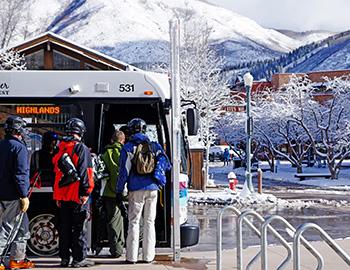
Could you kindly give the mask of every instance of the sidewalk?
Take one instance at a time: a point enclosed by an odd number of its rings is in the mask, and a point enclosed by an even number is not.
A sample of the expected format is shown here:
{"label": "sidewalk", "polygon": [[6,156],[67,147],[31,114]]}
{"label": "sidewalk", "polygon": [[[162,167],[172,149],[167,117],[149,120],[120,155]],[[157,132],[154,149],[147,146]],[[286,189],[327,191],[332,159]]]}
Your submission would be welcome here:
{"label": "sidewalk", "polygon": [[[96,262],[96,266],[89,269],[121,269],[132,270],[136,269],[149,270],[183,269],[200,270],[212,270],[216,269],[216,251],[193,252],[183,251],[181,262],[172,262],[172,255],[157,255],[155,263],[149,264],[143,264],[127,265],[123,263],[125,258],[116,259],[98,258],[91,258]],[[324,259],[325,265],[324,270],[331,270],[335,269],[340,270],[350,269],[350,266],[346,265],[335,252],[330,249],[324,242],[312,242],[311,244],[320,252]],[[279,246],[269,246],[268,251],[268,257],[269,265],[268,269],[276,269],[285,257],[287,253],[283,247]],[[222,270],[236,269],[236,250],[224,250],[222,256]],[[59,268],[59,258],[41,258],[33,258],[36,263],[36,268],[43,269],[68,269],[66,268]],[[316,269],[317,262],[310,254],[307,250],[301,247],[301,270]],[[260,247],[251,247],[244,250],[244,257],[243,262],[246,264],[260,249]],[[348,254],[350,254],[350,239],[336,241]],[[252,269],[256,270],[260,269],[260,259]],[[293,267],[291,261],[285,269],[291,270]]]}

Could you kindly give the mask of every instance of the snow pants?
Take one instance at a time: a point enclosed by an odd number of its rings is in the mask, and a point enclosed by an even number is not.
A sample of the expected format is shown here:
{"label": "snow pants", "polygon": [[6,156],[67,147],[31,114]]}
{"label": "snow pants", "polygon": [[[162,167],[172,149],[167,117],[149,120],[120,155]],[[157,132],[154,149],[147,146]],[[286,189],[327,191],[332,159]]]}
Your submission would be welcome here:
{"label": "snow pants", "polygon": [[119,209],[115,198],[103,197],[104,205],[106,210],[107,218],[107,231],[110,250],[111,255],[116,256],[122,255],[125,242],[124,237],[124,225],[123,218]]}
{"label": "snow pants", "polygon": [[[30,237],[29,228],[29,222],[27,214],[20,211],[20,200],[13,200],[11,201],[0,201],[0,253],[1,255],[6,247],[6,243],[11,243],[10,258],[12,260],[23,260],[25,257],[27,241]],[[22,213],[23,215],[22,221],[20,217]],[[11,233],[12,235],[12,239],[9,239]],[[19,221],[22,224],[18,224]]]}
{"label": "snow pants", "polygon": [[69,260],[70,256],[72,256],[74,262],[79,262],[87,257],[87,228],[86,230],[87,212],[88,204],[82,205],[75,202],[66,202],[62,201],[60,209],[59,240],[59,255],[62,260]]}
{"label": "snow pants", "polygon": [[127,261],[136,262],[138,259],[139,242],[140,226],[140,221],[143,211],[143,232],[142,251],[142,255],[143,260],[149,262],[154,260],[155,254],[156,235],[155,234],[155,223],[157,203],[158,190],[139,190],[129,192],[128,197],[129,206],[128,207],[128,217],[129,223],[127,239],[126,252],[126,257]]}

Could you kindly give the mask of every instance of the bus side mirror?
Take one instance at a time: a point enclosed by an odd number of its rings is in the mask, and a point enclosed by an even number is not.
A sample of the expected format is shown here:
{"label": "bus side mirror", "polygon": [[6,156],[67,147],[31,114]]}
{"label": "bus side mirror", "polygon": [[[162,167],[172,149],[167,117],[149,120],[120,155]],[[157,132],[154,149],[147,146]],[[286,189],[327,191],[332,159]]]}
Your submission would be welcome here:
{"label": "bus side mirror", "polygon": [[197,135],[199,126],[198,125],[198,121],[197,110],[193,108],[188,108],[186,111],[187,126],[188,130],[188,136]]}

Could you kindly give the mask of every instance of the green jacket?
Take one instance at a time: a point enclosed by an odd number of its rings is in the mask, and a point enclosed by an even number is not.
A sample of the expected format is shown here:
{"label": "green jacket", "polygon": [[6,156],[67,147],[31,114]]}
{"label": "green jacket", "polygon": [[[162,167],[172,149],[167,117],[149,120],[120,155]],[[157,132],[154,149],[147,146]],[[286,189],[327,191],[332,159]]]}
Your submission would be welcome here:
{"label": "green jacket", "polygon": [[109,145],[105,146],[105,151],[102,156],[102,159],[105,164],[106,168],[106,171],[109,175],[106,180],[107,180],[106,186],[103,193],[103,196],[108,197],[115,198],[116,196],[116,188],[117,180],[119,173],[119,164],[120,152],[123,146],[121,143],[117,142],[114,143]]}

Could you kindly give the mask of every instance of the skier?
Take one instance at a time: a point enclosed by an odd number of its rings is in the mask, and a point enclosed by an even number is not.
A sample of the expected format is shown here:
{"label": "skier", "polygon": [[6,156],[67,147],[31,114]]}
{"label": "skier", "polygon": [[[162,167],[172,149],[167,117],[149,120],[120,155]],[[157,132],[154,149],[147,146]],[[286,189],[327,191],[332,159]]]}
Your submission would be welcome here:
{"label": "skier", "polygon": [[[23,269],[34,268],[34,263],[27,259],[25,254],[26,250],[27,241],[30,237],[29,228],[29,222],[27,212],[29,205],[28,193],[30,184],[29,179],[28,151],[24,142],[23,138],[27,132],[26,128],[26,123],[20,116],[9,116],[6,121],[4,126],[5,130],[5,139],[0,142],[0,222],[0,253],[3,259],[6,254],[3,254],[9,244],[11,246],[9,268],[14,268]],[[6,270],[2,260],[0,266],[0,270]]]}

